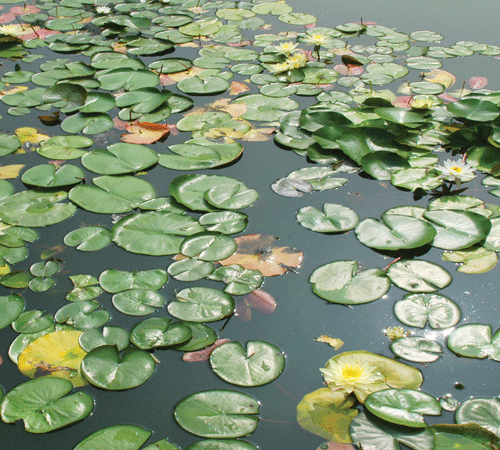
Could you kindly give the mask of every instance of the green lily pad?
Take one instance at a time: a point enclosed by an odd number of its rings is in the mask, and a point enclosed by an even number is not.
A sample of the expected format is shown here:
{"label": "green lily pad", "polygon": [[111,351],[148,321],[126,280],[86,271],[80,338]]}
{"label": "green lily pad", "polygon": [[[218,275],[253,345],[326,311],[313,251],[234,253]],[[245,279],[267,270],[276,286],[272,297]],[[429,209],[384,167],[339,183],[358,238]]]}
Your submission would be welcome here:
{"label": "green lily pad", "polygon": [[236,182],[213,186],[204,192],[204,198],[208,203],[217,208],[229,210],[236,210],[246,208],[252,206],[257,200],[259,196],[258,192],[253,189],[249,189],[244,183],[234,180]]}
{"label": "green lily pad", "polygon": [[281,350],[274,345],[263,341],[248,341],[246,351],[239,342],[235,342],[225,343],[214,349],[210,355],[210,364],[214,372],[225,381],[240,386],[258,386],[266,384],[277,378],[283,370],[285,365],[285,358]]}
{"label": "green lily pad", "polygon": [[395,354],[401,358],[414,362],[427,363],[434,362],[442,356],[442,349],[439,343],[430,340],[425,338],[415,336],[411,336],[398,339],[391,344],[391,349]]}
{"label": "green lily pad", "polygon": [[55,280],[51,277],[39,277],[37,276],[30,280],[29,285],[28,285],[30,290],[34,292],[44,292],[52,288],[55,284]]}
{"label": "green lily pad", "polygon": [[156,364],[154,360],[150,354],[142,350],[130,347],[126,348],[120,358],[119,350],[114,346],[104,345],[91,350],[84,358],[81,366],[82,372],[87,380],[92,384],[100,388],[108,390],[121,390],[134,388],[144,383],[151,377],[155,370]]}
{"label": "green lily pad", "polygon": [[19,192],[8,197],[0,201],[0,217],[4,222],[13,223],[20,226],[35,227],[41,227],[58,223],[71,217],[76,212],[76,206],[70,203],[59,203],[67,197],[66,192],[43,192],[33,190]]}
{"label": "green lily pad", "polygon": [[175,350],[190,352],[199,350],[211,345],[217,340],[217,333],[213,329],[202,323],[188,322],[183,322],[183,324],[189,327],[193,335],[187,341],[182,343],[175,346]]}
{"label": "green lily pad", "polygon": [[154,312],[159,308],[163,307],[166,300],[162,295],[154,291],[145,289],[131,289],[115,294],[112,298],[112,302],[116,309],[125,314],[136,316],[141,316],[150,314]]}
{"label": "green lily pad", "polygon": [[100,89],[111,91],[115,91],[122,89],[129,91],[147,87],[154,87],[159,84],[159,78],[157,74],[151,71],[139,68],[124,67],[104,71],[100,76],[96,77],[101,84]]}
{"label": "green lily pad", "polygon": [[313,292],[320,297],[330,302],[344,304],[359,304],[371,302],[380,298],[387,293],[390,287],[390,282],[381,269],[370,269],[357,273],[358,269],[358,264],[354,261],[336,261],[322,266],[316,269],[311,275],[309,282],[313,284]]}
{"label": "green lily pad", "polygon": [[107,310],[97,310],[101,306],[97,301],[91,300],[71,303],[60,308],[56,313],[54,317],[58,323],[65,323],[72,326],[78,330],[85,330],[101,326],[108,322],[111,316]]}
{"label": "green lily pad", "polygon": [[307,206],[300,209],[297,214],[297,221],[304,227],[316,232],[325,233],[335,233],[347,231],[356,227],[359,221],[358,215],[351,209],[338,204],[326,203],[323,206],[324,213],[311,206]]}
{"label": "green lily pad", "polygon": [[187,258],[175,262],[169,265],[167,270],[170,275],[177,280],[182,281],[196,281],[204,278],[214,270],[214,264],[211,262],[200,260],[196,258]]}
{"label": "green lily pad", "polygon": [[114,294],[132,289],[136,290],[138,289],[155,291],[161,289],[167,281],[168,277],[166,271],[160,269],[156,269],[145,271],[136,271],[130,272],[113,269],[109,269],[102,272],[99,279],[99,282],[102,288],[107,291]]}
{"label": "green lily pad", "polygon": [[62,160],[75,159],[81,157],[88,152],[84,149],[93,145],[94,141],[90,138],[83,136],[54,136],[42,142],[40,148],[37,149],[37,153],[49,159]]}
{"label": "green lily pad", "polygon": [[218,232],[226,234],[235,234],[244,231],[248,223],[248,216],[242,212],[236,211],[222,211],[218,212],[213,212],[204,214],[198,219],[199,223],[209,231]]}
{"label": "green lily pad", "polygon": [[176,345],[182,345],[187,342],[192,338],[193,334],[192,328],[183,322],[172,323],[171,319],[163,317],[154,317],[140,322],[130,331],[130,341],[139,348],[146,350],[159,347],[160,348],[170,347]]}
{"label": "green lily pad", "polygon": [[491,228],[491,223],[488,218],[476,213],[465,211],[446,210],[444,211],[428,211],[424,213],[424,218],[428,220],[436,230],[436,234],[431,244],[435,247],[447,250],[458,250],[465,249],[486,238]]}
{"label": "green lily pad", "polygon": [[288,111],[297,109],[299,106],[297,102],[291,99],[285,98],[273,98],[258,94],[243,95],[233,101],[236,103],[244,103],[247,107],[247,111],[241,116],[243,119],[250,120],[262,121],[266,122],[277,121]]}
{"label": "green lily pad", "polygon": [[494,120],[500,115],[500,111],[497,105],[489,101],[476,98],[467,98],[456,102],[453,102],[447,105],[448,111],[461,118],[474,121],[485,122]]}
{"label": "green lily pad", "polygon": [[78,443],[74,450],[94,450],[98,448],[105,448],[108,450],[137,450],[148,440],[152,433],[151,431],[148,431],[141,427],[134,425],[115,425],[97,431],[88,436]]}
{"label": "green lily pad", "polygon": [[426,427],[423,415],[441,415],[441,407],[438,401],[430,395],[420,391],[411,389],[387,389],[370,394],[366,399],[364,405],[369,411],[378,417],[389,422],[409,427],[420,428]]}
{"label": "green lily pad", "polygon": [[65,113],[77,110],[82,106],[83,106],[87,97],[87,93],[86,89],[76,84],[61,82],[63,83],[58,83],[46,90],[42,96],[43,103],[58,103],[60,110]]}
{"label": "green lily pad", "polygon": [[9,325],[17,319],[23,311],[25,306],[25,302],[22,296],[18,294],[9,294],[11,295],[1,296],[0,299],[0,329],[1,329]]}
{"label": "green lily pad", "polygon": [[492,337],[492,331],[490,325],[476,324],[466,324],[457,328],[449,335],[447,343],[448,347],[454,352],[461,356],[473,358],[480,358],[482,359],[487,357],[496,361],[500,361],[500,329]]}
{"label": "green lily pad", "polygon": [[94,251],[102,249],[108,246],[111,242],[111,232],[106,228],[99,226],[93,227],[83,227],[72,231],[64,236],[64,244],[70,247],[76,247],[77,250],[84,251]]}
{"label": "green lily pad", "polygon": [[79,112],[86,113],[106,113],[113,109],[116,105],[115,99],[112,95],[108,93],[98,92],[91,92],[87,94],[84,104],[79,108]]}
{"label": "green lily pad", "polygon": [[180,246],[184,239],[183,236],[187,236],[204,231],[202,226],[192,217],[183,214],[158,211],[132,214],[123,218],[116,223],[112,230],[114,243],[130,252],[142,254],[155,255],[155,256],[177,254],[180,250]]}
{"label": "green lily pad", "polygon": [[108,327],[103,327],[102,332],[96,328],[92,328],[85,331],[79,336],[79,344],[86,352],[90,352],[93,349],[105,345],[116,346],[120,352],[129,346],[129,333],[124,329],[117,326],[112,326]]}
{"label": "green lily pad", "polygon": [[66,396],[73,388],[73,384],[69,380],[53,377],[43,377],[22,383],[7,393],[1,403],[0,416],[4,422],[10,423],[23,419],[26,431],[33,433],[47,433],[69,425],[84,419],[93,411],[94,401],[91,396],[83,392],[79,392]]}
{"label": "green lily pad", "polygon": [[247,435],[255,431],[259,419],[256,415],[259,411],[259,402],[249,395],[235,391],[223,390],[213,390],[195,393],[181,400],[174,409],[174,418],[183,429],[195,435],[210,438],[235,438]]}
{"label": "green lily pad", "polygon": [[460,404],[455,413],[455,420],[457,424],[465,424],[472,423],[480,425],[500,437],[500,400],[497,398],[471,398]]}
{"label": "green lily pad", "polygon": [[184,289],[176,294],[177,301],[170,302],[167,308],[169,313],[173,316],[181,320],[196,322],[208,322],[217,321],[233,314],[235,305],[234,300],[230,295],[217,289],[202,287],[193,287]]}
{"label": "green lily pad", "polygon": [[[20,289],[28,287],[29,283],[32,278],[31,274],[25,271],[13,271],[3,275],[0,279],[0,284],[4,286],[9,288]],[[28,255],[23,253],[21,258],[15,258],[16,261],[24,259]],[[7,260],[8,257],[4,252],[3,257]],[[12,258],[12,254],[8,255]]]}
{"label": "green lily pad", "polygon": [[357,238],[365,245],[372,248],[387,250],[394,250],[414,248],[420,247],[433,241],[437,233],[430,224],[422,220],[407,216],[391,215],[383,215],[382,221],[370,218],[366,219],[359,223],[355,230]]}
{"label": "green lily pad", "polygon": [[400,444],[403,444],[414,450],[434,449],[434,434],[427,428],[419,428],[403,427],[381,420],[370,414],[363,412],[353,420],[351,427],[351,436],[354,442],[362,444],[364,450],[379,450],[382,448],[385,450],[401,450]]}
{"label": "green lily pad", "polygon": [[[142,179],[132,176],[103,176],[92,179],[95,186],[81,185],[75,187],[70,191],[69,196],[70,200],[82,208],[95,213],[112,214],[117,214],[131,211],[142,203],[155,197],[156,192],[150,183]],[[1,214],[1,203],[0,205],[0,216]]]}
{"label": "green lily pad", "polygon": [[426,191],[435,189],[442,185],[443,181],[438,170],[429,170],[426,168],[414,168],[412,167],[394,172],[391,177],[391,184],[414,191],[417,189],[422,189]]}
{"label": "green lily pad", "polygon": [[69,277],[72,282],[74,287],[73,290],[68,293],[66,297],[66,300],[73,302],[92,300],[94,298],[98,296],[102,293],[102,289],[98,286],[93,285],[98,284],[98,280],[94,277],[89,275],[75,275]]}
{"label": "green lily pad", "polygon": [[21,147],[21,142],[14,136],[4,134],[0,134],[0,157],[5,156],[14,152]]}
{"label": "green lily pad", "polygon": [[84,155],[81,159],[82,165],[89,170],[104,175],[118,175],[138,172],[152,166],[158,162],[158,154],[153,150],[141,145],[124,143],[118,143],[108,146],[107,150],[101,149],[95,150]]}
{"label": "green lily pad", "polygon": [[49,188],[68,186],[80,183],[85,179],[85,175],[82,169],[76,166],[69,164],[62,165],[60,168],[56,168],[53,164],[46,164],[33,167],[22,174],[21,179],[24,183],[38,187]]}
{"label": "green lily pad", "polygon": [[396,302],[394,306],[394,313],[399,320],[406,325],[414,327],[424,328],[427,322],[433,329],[443,329],[453,327],[459,322],[461,315],[460,309],[457,304],[445,296],[438,294],[417,293],[406,295],[403,299]]}
{"label": "green lily pad", "polygon": [[452,282],[452,278],[446,270],[435,264],[426,261],[418,260],[400,260],[390,266],[387,271],[387,277],[397,286],[410,292],[432,292],[445,287]]}
{"label": "green lily pad", "polygon": [[226,266],[220,267],[214,270],[211,274],[207,275],[207,278],[218,281],[222,281],[227,284],[227,285],[223,292],[233,295],[244,295],[249,293],[260,287],[264,280],[263,276],[259,270],[246,269],[238,264],[233,264]]}
{"label": "green lily pad", "polygon": [[218,94],[224,92],[230,87],[230,83],[226,80],[218,76],[214,76],[203,79],[197,76],[194,76],[180,81],[177,85],[178,89],[186,94],[197,95],[203,95]]}
{"label": "green lily pad", "polygon": [[475,423],[468,423],[459,425],[437,424],[432,426],[431,429],[435,436],[435,450],[451,448],[456,449],[481,450],[500,445],[500,440],[497,435]]}
{"label": "green lily pad", "polygon": [[236,250],[238,246],[235,240],[231,237],[222,233],[214,232],[202,232],[187,237],[181,242],[180,251],[183,255],[190,257],[195,257],[204,261],[217,261],[225,259],[232,255]]}
{"label": "green lily pad", "polygon": [[17,319],[12,322],[11,325],[14,331],[25,334],[33,333],[37,333],[42,331],[50,327],[53,323],[53,317],[50,315],[43,315],[43,311],[39,310],[29,310],[19,315]]}
{"label": "green lily pad", "polygon": [[61,127],[66,133],[75,134],[81,132],[84,134],[97,134],[105,132],[113,128],[114,124],[110,116],[105,113],[85,113],[81,112],[68,117],[61,123]]}

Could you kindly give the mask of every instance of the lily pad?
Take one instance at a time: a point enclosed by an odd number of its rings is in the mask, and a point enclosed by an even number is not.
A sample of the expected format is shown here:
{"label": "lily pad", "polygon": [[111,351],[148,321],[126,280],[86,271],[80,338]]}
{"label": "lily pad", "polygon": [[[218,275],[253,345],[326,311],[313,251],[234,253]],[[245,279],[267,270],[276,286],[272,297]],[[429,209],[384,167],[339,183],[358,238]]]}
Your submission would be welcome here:
{"label": "lily pad", "polygon": [[101,306],[97,301],[91,300],[89,301],[82,301],[68,304],[60,308],[56,313],[54,317],[58,323],[65,323],[79,330],[84,330],[101,326],[108,322],[111,316],[107,310],[97,310]]}
{"label": "lily pad", "polygon": [[313,287],[313,292],[320,297],[330,302],[344,304],[359,304],[371,302],[380,298],[388,292],[391,283],[384,273],[381,269],[370,269],[357,273],[358,269],[358,264],[354,261],[336,261],[317,268],[311,275],[309,280]]}
{"label": "lily pad", "polygon": [[115,425],[97,431],[88,436],[78,443],[74,450],[94,450],[98,448],[105,448],[108,450],[137,450],[148,440],[152,433],[151,431],[148,431],[141,427],[134,425]]}
{"label": "lily pad", "polygon": [[213,329],[202,323],[188,322],[183,322],[183,324],[189,327],[193,335],[187,341],[177,345],[174,348],[177,350],[188,352],[191,352],[203,349],[214,344],[217,339],[217,333]]}
{"label": "lily pad", "polygon": [[229,383],[241,386],[258,386],[266,384],[277,378],[283,370],[285,365],[285,358],[281,350],[274,345],[263,341],[248,341],[246,351],[239,342],[232,342],[223,344],[212,351],[210,355],[210,364],[214,372],[221,378]]}
{"label": "lily pad", "polygon": [[102,272],[99,279],[99,283],[104,290],[113,294],[133,289],[151,290],[155,291],[160,289],[167,282],[168,278],[167,274],[164,270],[156,269],[145,271],[136,271],[130,272],[113,269],[109,269]]}
{"label": "lily pad", "polygon": [[129,344],[129,339],[128,332],[123,328],[116,326],[112,326],[108,327],[103,327],[102,331],[96,328],[94,328],[84,331],[79,338],[79,344],[86,352],[90,352],[93,349],[105,345],[116,346],[119,351],[124,350]]}
{"label": "lily pad", "polygon": [[415,336],[411,336],[398,339],[391,344],[391,350],[398,356],[409,361],[415,362],[426,363],[434,362],[442,356],[442,349],[439,343],[430,340],[422,337]]}
{"label": "lily pad", "polygon": [[161,317],[154,317],[140,322],[130,331],[130,341],[139,348],[145,350],[155,348],[162,348],[185,344],[192,338],[193,334],[192,328],[183,322],[172,323],[172,319]]}
{"label": "lily pad", "polygon": [[234,211],[221,211],[217,212],[207,213],[203,215],[198,219],[199,223],[207,229],[207,231],[212,231],[227,234],[235,234],[244,231],[248,223],[248,216],[242,212]]}
{"label": "lily pad", "polygon": [[1,329],[9,325],[17,319],[24,309],[25,305],[25,302],[22,296],[18,294],[11,294],[9,295],[0,297],[0,329]]}
{"label": "lily pad", "polygon": [[216,289],[203,287],[193,287],[184,289],[176,294],[177,301],[170,302],[167,308],[169,313],[173,316],[181,320],[196,322],[208,322],[217,321],[232,314],[235,306],[234,299],[228,294]]}
{"label": "lily pad", "polygon": [[459,322],[461,315],[458,305],[450,299],[442,295],[438,294],[417,293],[406,295],[403,299],[396,302],[394,306],[394,313],[399,320],[406,325],[415,327],[424,328],[427,322],[433,329],[441,329],[453,327]]}
{"label": "lily pad", "polygon": [[259,402],[249,395],[235,391],[223,390],[214,390],[195,393],[181,400],[174,409],[174,417],[178,424],[187,431],[198,436],[210,438],[235,438],[247,435],[255,431],[259,419],[256,415],[259,411]]}
{"label": "lily pad", "polygon": [[25,334],[36,333],[42,331],[48,328],[53,325],[53,317],[50,315],[43,315],[43,311],[39,310],[30,310],[20,314],[16,320],[12,322],[11,327],[12,325],[13,330],[19,333],[27,333]]}
{"label": "lily pad", "polygon": [[487,357],[496,361],[500,361],[500,329],[492,337],[492,331],[490,325],[476,324],[466,324],[457,328],[449,335],[447,343],[448,347],[454,352],[459,355],[474,358],[480,358],[482,359]]}
{"label": "lily pad", "polygon": [[205,232],[192,235],[185,238],[180,247],[180,252],[184,255],[190,257],[195,257],[204,261],[217,261],[231,256],[236,250],[238,245],[232,237],[218,232]]}
{"label": "lily pad", "polygon": [[88,152],[84,149],[93,145],[94,141],[90,138],[82,136],[69,135],[71,136],[58,136],[52,137],[42,142],[40,146],[37,150],[37,153],[49,159],[62,160],[67,160],[79,158]]}
{"label": "lily pad", "polygon": [[211,274],[207,275],[207,278],[218,281],[222,281],[227,284],[227,285],[223,292],[233,295],[244,295],[249,293],[260,287],[263,282],[263,277],[260,271],[247,269],[237,264],[220,267],[214,270]]}
{"label": "lily pad", "polygon": [[198,441],[186,447],[186,450],[259,450],[254,445],[242,440],[236,439],[207,439],[202,441]]}
{"label": "lily pad", "polygon": [[455,419],[457,424],[463,424],[472,423],[480,425],[500,437],[500,400],[497,398],[471,398],[460,404],[455,413]]}
{"label": "lily pad", "polygon": [[33,433],[46,433],[70,425],[87,417],[93,410],[94,402],[91,396],[83,392],[79,392],[66,396],[74,388],[70,381],[58,378],[47,378],[44,377],[22,383],[7,393],[2,401],[0,413],[3,422],[10,423],[23,419],[26,431]]}
{"label": "lily pad", "polygon": [[103,345],[92,350],[83,359],[81,368],[84,375],[91,384],[106,390],[121,390],[134,388],[144,383],[151,377],[155,370],[156,364],[154,360],[150,354],[142,350],[130,347],[125,349],[120,358],[119,350],[114,346]]}
{"label": "lily pad", "polygon": [[169,265],[167,270],[170,275],[177,280],[182,281],[196,281],[204,278],[214,270],[214,264],[211,262],[200,260],[196,258],[187,258],[175,262]]}
{"label": "lily pad", "polygon": [[367,409],[378,417],[392,423],[415,428],[422,428],[427,426],[422,415],[432,415],[436,416],[441,414],[441,407],[438,401],[430,395],[417,390],[407,389],[387,389],[370,394],[366,399],[364,404]]}
{"label": "lily pad", "polygon": [[433,292],[439,289],[442,289],[452,282],[452,278],[446,270],[435,264],[421,260],[400,260],[390,266],[387,271],[387,277],[397,286],[410,292]]}
{"label": "lily pad", "polygon": [[300,209],[297,214],[297,221],[303,226],[314,231],[324,233],[335,233],[344,232],[349,230],[355,228],[359,221],[358,215],[351,209],[338,204],[328,203],[323,204],[323,213],[317,209],[311,206],[307,206]]}
{"label": "lily pad", "polygon": [[111,232],[106,228],[99,226],[93,227],[85,227],[74,230],[67,234],[64,238],[64,244],[70,247],[76,247],[77,250],[88,252],[89,251],[94,251],[102,249],[108,246],[111,242]]}
{"label": "lily pad", "polygon": [[82,169],[76,166],[70,164],[66,164],[57,169],[53,164],[46,164],[33,167],[22,174],[21,179],[23,183],[39,187],[50,188],[74,185],[80,183],[85,179],[85,175]]}

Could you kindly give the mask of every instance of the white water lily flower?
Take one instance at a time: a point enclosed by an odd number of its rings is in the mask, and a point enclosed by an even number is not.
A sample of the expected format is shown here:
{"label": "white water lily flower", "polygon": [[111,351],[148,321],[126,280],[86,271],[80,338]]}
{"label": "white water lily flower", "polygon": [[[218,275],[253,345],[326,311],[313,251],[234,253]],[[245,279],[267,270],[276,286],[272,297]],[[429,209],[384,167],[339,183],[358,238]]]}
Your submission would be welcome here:
{"label": "white water lily flower", "polygon": [[356,389],[366,391],[371,386],[385,382],[385,378],[377,371],[375,367],[367,363],[361,362],[357,359],[350,356],[346,356],[336,361],[330,360],[325,367],[320,369],[329,388],[336,389],[343,388],[347,393],[351,393]]}
{"label": "white water lily flower", "polygon": [[279,73],[284,72],[290,69],[290,67],[288,63],[286,62],[281,63],[273,64],[270,69],[271,72],[275,73]]}
{"label": "white water lily flower", "polygon": [[443,178],[449,181],[456,181],[465,182],[470,181],[475,178],[474,169],[470,165],[466,163],[461,160],[456,160],[448,159],[443,162],[443,165],[437,165],[436,169],[440,171]]}
{"label": "white water lily flower", "polygon": [[298,45],[299,44],[294,44],[290,41],[288,42],[280,43],[277,47],[276,45],[277,52],[281,54],[288,55],[292,53]]}
{"label": "white water lily flower", "polygon": [[96,12],[100,14],[109,14],[111,12],[111,8],[108,6],[97,6],[96,8]]}
{"label": "white water lily flower", "polygon": [[305,53],[296,53],[286,58],[286,62],[289,66],[289,68],[299,68],[305,66],[306,63],[308,59]]}
{"label": "white water lily flower", "polygon": [[327,35],[322,34],[318,33],[313,33],[315,34],[307,35],[305,36],[302,41],[307,44],[311,44],[317,46],[324,45],[331,41],[331,38]]}
{"label": "white water lily flower", "polygon": [[0,34],[9,36],[18,37],[23,35],[27,33],[27,31],[22,25],[18,24],[9,24],[5,25],[0,25]]}

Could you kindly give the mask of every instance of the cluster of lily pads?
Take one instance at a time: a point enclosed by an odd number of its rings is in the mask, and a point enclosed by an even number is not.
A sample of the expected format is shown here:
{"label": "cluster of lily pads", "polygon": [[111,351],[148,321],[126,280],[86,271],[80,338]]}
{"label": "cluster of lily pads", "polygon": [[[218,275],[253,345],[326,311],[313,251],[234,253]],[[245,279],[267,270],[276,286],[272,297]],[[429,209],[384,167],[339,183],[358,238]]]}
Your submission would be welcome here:
{"label": "cluster of lily pads", "polygon": [[[9,347],[9,357],[30,380],[0,395],[0,417],[6,424],[22,419],[28,432],[44,433],[78,422],[93,412],[94,398],[82,391],[70,394],[73,387],[89,384],[107,390],[131,389],[147,381],[156,370],[155,348],[191,352],[209,349],[212,371],[228,383],[248,388],[272,382],[285,367],[283,350],[266,341],[229,342],[217,346],[217,332],[207,325],[235,315],[235,296],[257,292],[264,279],[300,265],[303,254],[266,235],[231,236],[245,231],[249,217],[241,211],[258,201],[258,192],[231,176],[191,173],[175,177],[169,184],[169,197],[158,196],[154,185],[140,176],[152,170],[190,171],[219,168],[238,162],[245,142],[270,140],[305,157],[315,165],[302,168],[273,184],[273,190],[286,197],[339,188],[349,181],[336,174],[361,170],[373,178],[413,192],[416,196],[435,195],[428,207],[400,206],[360,222],[356,212],[342,205],[326,202],[322,212],[308,205],[297,212],[297,222],[314,232],[338,234],[354,229],[358,240],[368,247],[399,259],[385,268],[360,269],[356,261],[334,261],[315,270],[310,278],[314,294],[330,302],[351,305],[374,301],[385,295],[393,284],[411,293],[395,304],[395,316],[409,327],[452,328],[460,322],[460,308],[450,299],[435,292],[451,283],[451,275],[439,265],[412,257],[434,247],[445,251],[442,260],[460,263],[458,271],[475,275],[494,268],[498,260],[500,228],[499,207],[460,193],[479,170],[492,195],[499,196],[500,93],[485,90],[484,79],[452,92],[455,76],[441,69],[445,58],[500,55],[500,46],[465,41],[446,47],[437,45],[444,37],[428,30],[406,34],[377,24],[350,23],[331,28],[317,27],[315,16],[295,12],[286,2],[261,0],[242,2],[197,0],[137,1],[50,0],[14,7],[0,18],[0,55],[11,68],[0,80],[0,99],[10,115],[29,117],[31,126],[0,135],[0,155],[17,163],[0,167],[0,227],[1,286],[43,292],[52,288],[63,263],[55,258],[34,263],[29,272],[10,268],[28,257],[28,245],[40,236],[32,227],[55,226],[80,210],[117,217],[113,227],[87,226],[75,229],[62,238],[65,245],[87,253],[115,245],[133,254],[175,257],[167,269],[128,272],[110,269],[98,274],[71,274],[74,287],[53,317],[40,310],[25,310],[26,302],[19,293],[0,297],[0,328],[10,325],[19,335]],[[422,414],[438,415],[446,403],[418,390],[423,380],[419,369],[366,351],[335,355],[323,370],[327,387],[306,396],[298,406],[299,425],[331,441],[360,443],[364,449],[399,448],[398,441],[414,449],[439,450],[458,445],[476,449],[499,446],[498,399],[471,399],[456,407],[456,425],[425,425]],[[253,432],[258,425],[259,402],[248,394],[228,389],[194,393],[177,403],[173,414],[180,427],[203,439],[187,449],[255,449],[254,444],[238,439]],[[447,347],[460,356],[500,360],[500,337],[486,324],[465,324],[451,331]],[[180,281],[211,280],[226,283],[224,290],[195,286],[180,290],[166,308],[171,318],[155,316],[140,321],[130,330],[106,325],[112,316],[95,299],[104,291],[113,295],[112,304],[122,315],[147,316],[165,307],[166,300],[160,292],[169,276]],[[141,448],[152,433],[136,425],[119,425],[94,432],[74,448]],[[413,362],[432,363],[443,353],[438,342],[396,331],[391,348],[397,356]],[[192,133],[164,151],[158,151],[169,133]],[[269,18],[300,29],[269,34]],[[64,134],[51,137],[38,129],[38,119],[43,126],[59,126]],[[165,439],[142,448],[178,449]],[[8,182],[22,172],[23,191]],[[36,166],[29,150],[50,161]],[[199,99],[220,94],[230,95],[205,104]],[[54,52],[62,57],[37,63]],[[441,164],[445,150],[455,157]],[[313,105],[300,110],[300,98]]]}

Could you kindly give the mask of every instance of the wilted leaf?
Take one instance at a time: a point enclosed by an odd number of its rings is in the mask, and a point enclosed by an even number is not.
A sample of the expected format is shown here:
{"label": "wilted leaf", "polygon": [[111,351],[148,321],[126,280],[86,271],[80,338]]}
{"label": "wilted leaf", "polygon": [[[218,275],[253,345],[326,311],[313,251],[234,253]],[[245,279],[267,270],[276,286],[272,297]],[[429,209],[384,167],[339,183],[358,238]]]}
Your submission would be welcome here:
{"label": "wilted leaf", "polygon": [[18,177],[21,170],[25,165],[26,164],[14,164],[12,165],[11,165],[0,167],[0,179],[14,179]]}
{"label": "wilted leaf", "polygon": [[321,335],[313,340],[320,342],[326,343],[328,344],[336,350],[340,349],[345,343],[341,340],[337,338],[333,338],[329,336],[325,335]]}
{"label": "wilted leaf", "polygon": [[35,143],[41,142],[49,139],[49,136],[40,133],[37,129],[30,127],[23,127],[15,129],[16,136],[22,143],[26,142]]}
{"label": "wilted leaf", "polygon": [[146,122],[134,122],[136,123],[126,125],[125,128],[130,134],[122,134],[120,140],[128,143],[141,144],[150,144],[155,142],[169,134],[169,126],[161,124]]}
{"label": "wilted leaf", "polygon": [[273,276],[285,274],[288,269],[299,267],[303,259],[303,253],[293,248],[286,246],[279,246],[277,242],[279,238],[270,235],[258,234],[252,234],[234,238],[238,244],[236,252],[229,258],[219,261],[220,264],[225,265],[238,264],[247,269],[255,269],[260,271],[263,276]]}
{"label": "wilted leaf", "polygon": [[189,352],[185,352],[182,359],[187,362],[193,362],[204,361],[208,360],[212,351],[213,350],[224,343],[231,342],[229,339],[216,339],[215,343],[203,349],[197,351]]}

